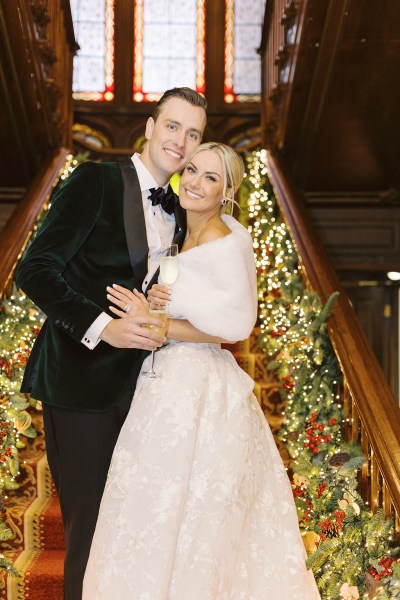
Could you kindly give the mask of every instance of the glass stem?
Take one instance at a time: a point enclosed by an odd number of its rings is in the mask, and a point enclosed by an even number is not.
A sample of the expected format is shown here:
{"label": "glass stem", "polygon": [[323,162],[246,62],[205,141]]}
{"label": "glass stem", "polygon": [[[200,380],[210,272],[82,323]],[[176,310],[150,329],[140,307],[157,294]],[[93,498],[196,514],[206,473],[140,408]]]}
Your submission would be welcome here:
{"label": "glass stem", "polygon": [[154,373],[154,351],[152,351],[151,365],[150,370],[151,373]]}

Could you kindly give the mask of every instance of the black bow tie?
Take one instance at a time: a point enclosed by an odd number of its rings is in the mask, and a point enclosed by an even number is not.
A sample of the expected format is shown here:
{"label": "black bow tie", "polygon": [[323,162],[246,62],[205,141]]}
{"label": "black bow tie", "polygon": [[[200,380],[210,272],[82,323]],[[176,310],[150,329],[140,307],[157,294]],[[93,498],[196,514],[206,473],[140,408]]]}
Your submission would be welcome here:
{"label": "black bow tie", "polygon": [[170,185],[168,187],[166,192],[162,187],[150,189],[150,193],[149,198],[153,206],[161,204],[162,209],[169,214],[173,214],[174,212],[176,200],[175,199],[175,195]]}

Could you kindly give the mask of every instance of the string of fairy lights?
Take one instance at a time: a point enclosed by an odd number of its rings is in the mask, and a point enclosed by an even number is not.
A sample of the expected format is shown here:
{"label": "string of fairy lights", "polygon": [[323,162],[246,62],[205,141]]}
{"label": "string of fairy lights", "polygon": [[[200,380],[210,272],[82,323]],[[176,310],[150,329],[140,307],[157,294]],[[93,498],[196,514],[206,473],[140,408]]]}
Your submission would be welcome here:
{"label": "string of fairy lights", "polygon": [[380,510],[374,516],[357,491],[357,474],[365,461],[360,446],[345,442],[342,434],[343,426],[348,420],[341,403],[341,374],[328,335],[326,322],[337,294],[332,295],[325,307],[310,288],[288,229],[282,217],[268,178],[267,153],[261,150],[247,155],[247,173],[240,195],[243,219],[253,238],[258,278],[260,347],[269,356],[268,369],[275,372],[281,384],[281,392],[286,404],[281,435],[292,459],[290,468],[293,491],[304,541],[309,555],[308,564],[314,571],[321,595],[326,600],[351,600],[362,597],[379,599],[400,598],[400,584],[399,547],[392,548],[394,537],[394,524]]}

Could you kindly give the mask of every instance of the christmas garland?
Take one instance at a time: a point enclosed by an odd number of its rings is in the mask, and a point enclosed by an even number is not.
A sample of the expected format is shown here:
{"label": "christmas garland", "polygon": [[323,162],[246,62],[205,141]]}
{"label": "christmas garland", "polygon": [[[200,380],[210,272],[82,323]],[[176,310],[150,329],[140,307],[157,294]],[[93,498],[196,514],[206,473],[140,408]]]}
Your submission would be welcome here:
{"label": "christmas garland", "polygon": [[[0,542],[13,538],[13,533],[6,523],[6,503],[7,493],[18,488],[19,462],[19,450],[25,447],[23,437],[32,438],[36,437],[36,432],[31,423],[32,419],[28,410],[37,403],[19,392],[23,374],[31,348],[43,322],[43,318],[38,311],[26,297],[19,295],[16,290],[12,297],[1,302],[0,319],[0,337],[2,344],[0,355]],[[4,568],[16,575],[16,570],[10,562],[4,555],[0,554],[0,568]]]}
{"label": "christmas garland", "polygon": [[[12,539],[13,535],[6,518],[7,494],[19,488],[18,479],[20,472],[19,450],[26,446],[24,438],[35,438],[37,434],[33,426],[30,410],[40,408],[40,403],[19,392],[25,367],[34,342],[44,321],[44,316],[29,299],[14,288],[12,296],[0,302],[0,338],[2,342],[0,353],[0,542]],[[69,155],[56,183],[65,179],[80,162],[85,159],[86,155],[75,157]],[[16,575],[17,571],[10,561],[0,552],[0,568],[8,570],[12,574]],[[40,218],[38,226],[45,216],[45,211]]]}
{"label": "christmas garland", "polygon": [[394,521],[387,520],[381,510],[373,515],[357,491],[357,473],[365,461],[360,446],[343,441],[342,432],[346,416],[340,403],[341,373],[329,339],[326,323],[337,294],[333,294],[325,306],[307,284],[292,240],[281,214],[268,178],[265,151],[256,151],[247,156],[247,175],[240,191],[243,220],[253,237],[257,263],[261,349],[270,357],[268,369],[276,372],[281,384],[281,393],[286,402],[284,425],[281,434],[291,456],[290,475],[301,528],[308,553],[308,566],[313,570],[323,600],[351,600],[363,597],[380,599],[400,598],[400,549],[395,543]]}

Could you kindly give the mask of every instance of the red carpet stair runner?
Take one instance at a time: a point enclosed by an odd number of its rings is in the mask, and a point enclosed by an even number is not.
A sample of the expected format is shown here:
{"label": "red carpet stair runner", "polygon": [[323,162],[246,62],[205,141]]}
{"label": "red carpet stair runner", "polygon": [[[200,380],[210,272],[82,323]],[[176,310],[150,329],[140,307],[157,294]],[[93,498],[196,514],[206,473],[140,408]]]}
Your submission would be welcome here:
{"label": "red carpet stair runner", "polygon": [[45,447],[41,415],[39,412],[34,418],[34,423],[38,433],[38,438],[21,453],[21,475],[19,476],[20,488],[15,492],[10,493],[8,502],[6,506],[9,524],[15,535],[9,543],[4,543],[5,555],[11,559],[20,573],[20,577],[9,576],[0,580],[0,598],[10,600],[63,600],[63,577],[64,537],[58,499],[51,478],[45,454]]}
{"label": "red carpet stair runner", "polygon": [[[62,581],[64,550],[63,530],[58,500],[50,475],[45,455],[45,447],[41,415],[39,412],[33,419],[39,436],[21,452],[21,473],[19,477],[20,488],[10,494],[6,505],[9,525],[14,533],[14,539],[2,544],[2,552],[12,560],[20,573],[19,577],[6,576],[0,573],[0,600],[63,600],[63,588]],[[282,419],[283,404],[279,392],[279,383],[266,370],[267,357],[259,352],[257,342],[258,332],[256,329],[249,339],[230,348],[239,364],[256,382],[255,393],[265,413],[274,434],[279,430]]]}

